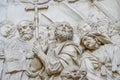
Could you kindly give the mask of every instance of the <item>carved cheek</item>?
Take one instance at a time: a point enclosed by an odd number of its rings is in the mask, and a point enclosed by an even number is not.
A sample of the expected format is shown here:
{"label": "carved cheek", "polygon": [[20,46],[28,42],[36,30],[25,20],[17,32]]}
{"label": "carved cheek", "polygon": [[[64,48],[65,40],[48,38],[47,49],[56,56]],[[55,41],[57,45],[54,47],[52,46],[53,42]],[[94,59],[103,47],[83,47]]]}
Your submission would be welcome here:
{"label": "carved cheek", "polygon": [[20,34],[23,35],[24,33],[23,29],[22,31],[21,29]]}
{"label": "carved cheek", "polygon": [[84,41],[83,43],[86,47],[87,45],[87,41]]}

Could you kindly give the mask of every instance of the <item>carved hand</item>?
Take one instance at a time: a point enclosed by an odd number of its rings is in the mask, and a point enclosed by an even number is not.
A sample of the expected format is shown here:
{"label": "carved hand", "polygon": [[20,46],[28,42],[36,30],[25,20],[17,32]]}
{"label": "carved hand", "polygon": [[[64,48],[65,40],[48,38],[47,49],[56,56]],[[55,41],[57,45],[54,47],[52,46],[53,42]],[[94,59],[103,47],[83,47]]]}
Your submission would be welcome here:
{"label": "carved hand", "polygon": [[47,61],[46,55],[42,49],[41,46],[37,40],[34,44],[33,49],[33,51],[37,57],[41,60],[44,65],[46,64],[46,59]]}
{"label": "carved hand", "polygon": [[31,69],[27,69],[25,72],[27,76],[31,77],[35,77],[39,75],[39,71],[34,73],[29,70]]}
{"label": "carved hand", "polygon": [[35,43],[34,41],[33,51],[35,54],[40,53],[38,52],[42,51],[41,46],[37,40]]}

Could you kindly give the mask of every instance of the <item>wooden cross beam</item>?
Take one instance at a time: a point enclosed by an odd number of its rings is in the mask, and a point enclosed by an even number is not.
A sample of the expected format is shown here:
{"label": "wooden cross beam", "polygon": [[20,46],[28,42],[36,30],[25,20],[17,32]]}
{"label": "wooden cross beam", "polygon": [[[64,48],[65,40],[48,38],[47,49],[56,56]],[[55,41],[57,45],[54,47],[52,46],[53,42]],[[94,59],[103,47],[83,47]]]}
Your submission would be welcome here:
{"label": "wooden cross beam", "polygon": [[25,11],[29,12],[30,11],[34,11],[34,19],[36,31],[35,30],[35,34],[36,40],[39,36],[39,11],[44,9],[48,9],[48,5],[43,5],[49,2],[51,0],[46,0],[42,2],[39,2],[39,0],[34,0],[33,2],[29,2],[21,1],[23,3],[28,3],[34,5],[31,7],[27,7],[26,6]]}

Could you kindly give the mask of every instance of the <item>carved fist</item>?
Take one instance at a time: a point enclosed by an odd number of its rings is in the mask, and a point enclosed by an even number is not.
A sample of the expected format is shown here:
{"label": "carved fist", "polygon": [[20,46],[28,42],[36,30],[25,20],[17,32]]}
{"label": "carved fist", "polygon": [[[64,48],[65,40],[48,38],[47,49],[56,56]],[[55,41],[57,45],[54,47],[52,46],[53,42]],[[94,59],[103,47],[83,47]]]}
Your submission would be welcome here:
{"label": "carved fist", "polygon": [[33,73],[30,69],[27,69],[25,72],[26,75],[30,77],[34,78],[39,75],[39,72],[37,72]]}
{"label": "carved fist", "polygon": [[41,51],[41,47],[38,41],[36,41],[35,43],[34,41],[33,51],[35,54],[40,52]]}

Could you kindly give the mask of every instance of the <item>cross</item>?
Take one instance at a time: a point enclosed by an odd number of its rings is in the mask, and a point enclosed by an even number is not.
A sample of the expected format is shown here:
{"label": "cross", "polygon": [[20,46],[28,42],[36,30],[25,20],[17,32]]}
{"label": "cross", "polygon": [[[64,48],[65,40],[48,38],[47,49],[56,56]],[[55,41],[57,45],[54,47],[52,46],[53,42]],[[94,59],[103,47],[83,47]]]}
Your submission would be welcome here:
{"label": "cross", "polygon": [[[34,0],[30,2],[24,1],[20,1],[23,3],[28,3],[34,5],[34,7],[27,7],[26,6],[25,11],[29,12],[27,11],[34,11],[34,17],[35,27],[36,28],[35,31],[36,29],[35,34],[36,39],[40,39],[38,38],[39,36],[39,14],[38,14],[40,10],[44,9],[48,9],[48,5],[42,5],[47,3],[51,0],[42,0],[40,3],[40,0]],[[40,7],[40,5],[41,5],[41,6]]]}

